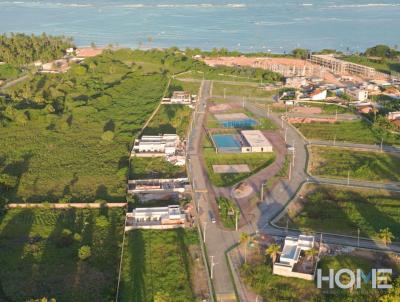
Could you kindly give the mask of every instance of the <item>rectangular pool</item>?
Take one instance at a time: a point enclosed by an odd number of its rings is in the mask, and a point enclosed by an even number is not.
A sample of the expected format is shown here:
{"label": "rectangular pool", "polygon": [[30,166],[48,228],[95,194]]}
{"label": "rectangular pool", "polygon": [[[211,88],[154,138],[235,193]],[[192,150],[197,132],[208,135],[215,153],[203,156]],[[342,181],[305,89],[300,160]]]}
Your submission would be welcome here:
{"label": "rectangular pool", "polygon": [[216,134],[212,136],[212,137],[217,149],[221,151],[241,152],[241,146],[240,142],[236,139],[234,135],[224,134]]}

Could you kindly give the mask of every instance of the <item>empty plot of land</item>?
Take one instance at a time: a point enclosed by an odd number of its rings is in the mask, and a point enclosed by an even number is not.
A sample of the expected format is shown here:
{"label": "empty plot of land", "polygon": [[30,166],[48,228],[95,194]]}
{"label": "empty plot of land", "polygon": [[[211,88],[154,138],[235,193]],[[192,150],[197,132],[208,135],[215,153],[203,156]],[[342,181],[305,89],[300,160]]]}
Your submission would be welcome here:
{"label": "empty plot of land", "polygon": [[214,173],[222,174],[227,173],[245,173],[250,172],[250,168],[249,167],[247,164],[239,164],[237,165],[213,165],[213,169]]}
{"label": "empty plot of land", "polygon": [[382,190],[352,188],[340,186],[307,184],[303,187],[298,198],[293,202],[289,206],[287,214],[278,221],[278,225],[285,227],[287,223],[289,227],[304,230],[308,230],[334,233],[355,236],[357,236],[357,231],[359,228],[361,236],[373,238],[378,238],[378,234],[381,229],[388,228],[399,241],[400,236],[400,210],[399,205],[400,195],[399,193]]}
{"label": "empty plot of land", "polygon": [[400,170],[397,168],[400,167],[400,156],[397,154],[392,154],[358,150],[334,147],[325,147],[313,146],[309,148],[311,155],[309,170],[311,174],[326,177],[345,178],[349,176],[354,179],[383,182],[400,182]]}

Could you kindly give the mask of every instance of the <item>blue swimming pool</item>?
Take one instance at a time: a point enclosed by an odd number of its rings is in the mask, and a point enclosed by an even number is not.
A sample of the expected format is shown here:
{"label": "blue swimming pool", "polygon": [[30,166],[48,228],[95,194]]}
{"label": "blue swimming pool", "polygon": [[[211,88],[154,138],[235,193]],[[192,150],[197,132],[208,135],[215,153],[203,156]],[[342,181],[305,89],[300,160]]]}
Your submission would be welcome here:
{"label": "blue swimming pool", "polygon": [[234,135],[216,134],[217,135],[213,135],[213,140],[218,150],[224,151],[239,152],[240,152],[241,148],[241,146],[240,142],[236,139]]}

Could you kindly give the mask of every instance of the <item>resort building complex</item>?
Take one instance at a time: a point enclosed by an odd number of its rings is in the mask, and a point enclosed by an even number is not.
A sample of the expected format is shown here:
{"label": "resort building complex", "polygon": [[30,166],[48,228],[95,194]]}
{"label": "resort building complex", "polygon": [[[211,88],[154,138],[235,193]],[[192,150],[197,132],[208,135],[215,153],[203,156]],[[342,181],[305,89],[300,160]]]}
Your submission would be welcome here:
{"label": "resort building complex", "polygon": [[178,135],[174,134],[163,134],[165,135],[151,136],[147,135],[143,135],[140,139],[135,139],[134,146],[132,151],[132,155],[141,156],[154,156],[175,155],[180,144],[180,140]]}

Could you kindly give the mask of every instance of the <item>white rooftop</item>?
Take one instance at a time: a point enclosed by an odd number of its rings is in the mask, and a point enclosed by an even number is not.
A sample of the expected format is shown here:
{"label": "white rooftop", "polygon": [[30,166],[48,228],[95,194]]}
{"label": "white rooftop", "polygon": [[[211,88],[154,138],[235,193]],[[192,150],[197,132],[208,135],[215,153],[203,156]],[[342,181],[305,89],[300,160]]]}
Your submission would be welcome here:
{"label": "white rooftop", "polygon": [[271,144],[269,141],[260,130],[242,130],[241,133],[251,147],[262,147],[271,146]]}

